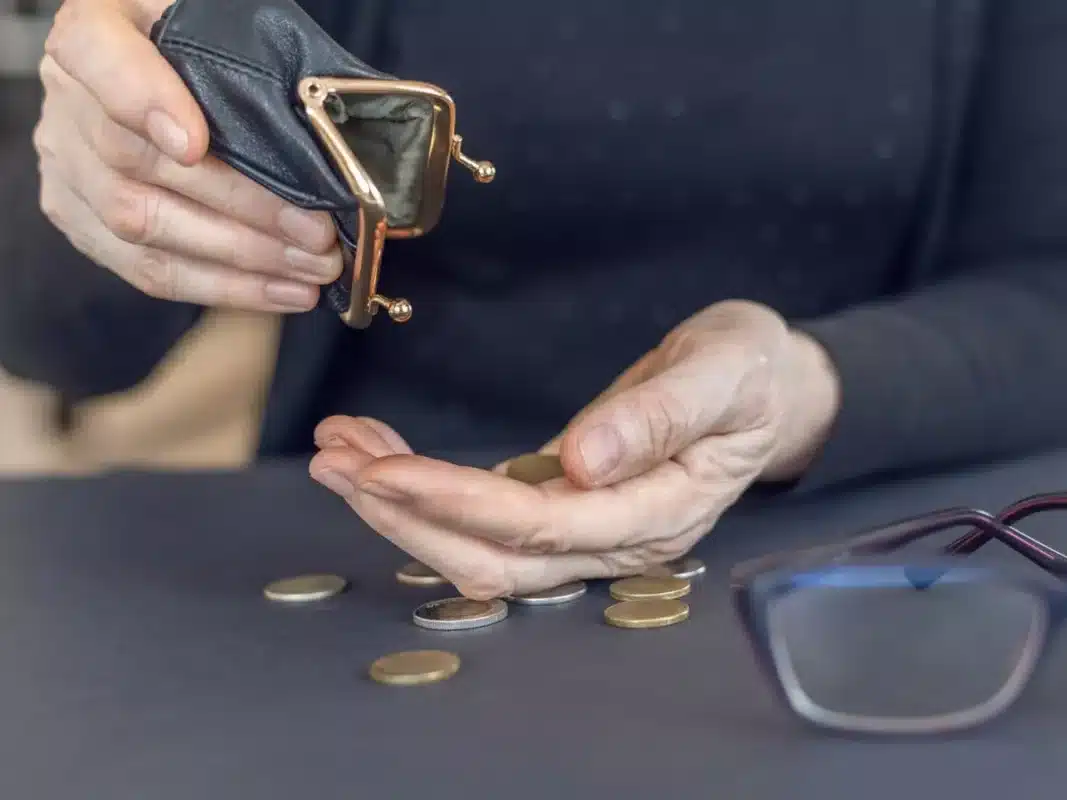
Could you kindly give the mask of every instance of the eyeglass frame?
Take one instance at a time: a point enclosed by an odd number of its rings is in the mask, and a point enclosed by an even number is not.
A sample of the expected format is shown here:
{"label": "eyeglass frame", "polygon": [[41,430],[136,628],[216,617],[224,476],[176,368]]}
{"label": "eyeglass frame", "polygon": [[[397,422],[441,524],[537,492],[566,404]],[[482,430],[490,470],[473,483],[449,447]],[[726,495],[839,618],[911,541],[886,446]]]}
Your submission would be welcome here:
{"label": "eyeglass frame", "polygon": [[[1051,492],[1031,495],[1014,502],[995,515],[974,508],[960,507],[939,510],[896,521],[835,543],[764,555],[735,564],[730,573],[731,592],[735,612],[765,679],[769,681],[779,702],[802,722],[830,732],[849,735],[887,735],[946,734],[983,725],[1004,714],[1024,692],[1041,665],[1051,636],[1067,617],[1067,556],[1015,527],[1017,522],[1040,512],[1067,509],[1067,492]],[[776,575],[778,594],[790,584],[785,575],[798,576],[801,572],[864,563],[858,559],[885,556],[927,537],[962,525],[971,529],[945,546],[934,566],[941,570],[923,584],[912,580],[916,592],[928,588],[951,568],[959,566],[961,556],[968,556],[997,539],[1043,570],[1043,575],[1035,577],[1015,577],[1012,570],[987,569],[990,574],[1020,586],[1045,603],[1045,629],[1036,652],[1020,682],[1001,701],[977,715],[966,711],[941,716],[943,724],[923,724],[922,719],[882,720],[865,724],[857,720],[853,726],[835,725],[825,720],[829,717],[854,716],[835,712],[823,713],[821,719],[796,707],[776,661],[766,616],[774,593],[768,591],[757,608],[755,583]]]}

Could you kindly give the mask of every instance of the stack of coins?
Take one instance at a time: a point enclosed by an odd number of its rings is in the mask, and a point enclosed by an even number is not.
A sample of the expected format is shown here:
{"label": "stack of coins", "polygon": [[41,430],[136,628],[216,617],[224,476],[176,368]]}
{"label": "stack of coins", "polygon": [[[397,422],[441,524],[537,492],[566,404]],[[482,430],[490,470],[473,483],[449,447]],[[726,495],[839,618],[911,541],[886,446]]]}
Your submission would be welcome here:
{"label": "stack of coins", "polygon": [[605,609],[604,616],[608,624],[621,628],[642,629],[664,627],[685,621],[689,616],[689,605],[679,599],[691,593],[691,585],[688,580],[671,576],[665,577],[637,576],[616,581],[609,588],[611,596],[619,601]]}

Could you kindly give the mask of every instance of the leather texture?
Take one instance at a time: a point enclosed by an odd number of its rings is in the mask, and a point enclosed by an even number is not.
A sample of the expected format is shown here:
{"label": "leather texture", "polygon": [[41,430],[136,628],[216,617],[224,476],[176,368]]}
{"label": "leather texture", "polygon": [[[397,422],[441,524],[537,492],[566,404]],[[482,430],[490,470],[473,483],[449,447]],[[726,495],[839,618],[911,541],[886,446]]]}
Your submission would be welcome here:
{"label": "leather texture", "polygon": [[[222,474],[118,474],[92,479],[0,483],[0,688],[4,730],[0,794],[5,800],[292,800],[307,798],[494,800],[709,800],[926,800],[932,798],[1045,800],[1062,796],[1067,761],[1053,755],[1067,745],[1067,651],[1055,647],[1043,685],[1034,683],[1002,723],[959,738],[875,742],[811,734],[777,709],[729,608],[728,571],[735,561],[786,548],[831,541],[896,518],[961,504],[997,508],[1025,494],[1063,487],[1067,452],[883,487],[800,497],[730,510],[696,549],[709,570],[687,597],[692,619],[674,627],[648,631],[615,630],[602,622],[611,600],[604,580],[572,604],[550,608],[512,606],[508,620],[484,629],[451,633],[420,630],[410,622],[414,607],[451,590],[399,586],[392,573],[410,558],[367,528],[346,504],[308,478],[306,460]],[[411,649],[452,649],[463,661],[457,676],[436,686],[401,688],[378,685],[367,677],[368,665],[384,654]],[[309,608],[279,607],[261,597],[262,586],[279,577],[324,570],[351,578],[350,592]],[[1061,515],[1051,514],[1025,529],[1061,550],[1067,544]],[[442,453],[461,463],[486,466],[513,453]],[[1010,566],[1020,558],[1007,547],[988,547],[980,557]]]}
{"label": "leather texture", "polygon": [[[296,206],[332,212],[344,242],[350,249],[357,235],[354,224],[357,201],[323,149],[305,116],[296,93],[299,82],[306,76],[388,80],[391,76],[373,69],[338,45],[295,1],[227,0],[223,6],[211,0],[179,0],[169,7],[153,27],[151,37],[157,48],[184,81],[205,114],[211,134],[211,152],[226,163]],[[424,159],[430,133],[426,115],[413,108],[411,98],[384,95],[350,106],[349,113],[357,116],[355,129],[375,138],[367,142],[366,151],[391,160],[394,164],[365,164],[372,174],[381,174],[390,191],[384,193],[390,218],[406,222],[421,190],[421,175],[414,175],[410,165]],[[348,307],[348,289],[342,281],[323,291],[324,304],[339,312]],[[359,142],[352,142],[352,126],[344,132],[360,160]],[[407,179],[399,186],[397,174]]]}

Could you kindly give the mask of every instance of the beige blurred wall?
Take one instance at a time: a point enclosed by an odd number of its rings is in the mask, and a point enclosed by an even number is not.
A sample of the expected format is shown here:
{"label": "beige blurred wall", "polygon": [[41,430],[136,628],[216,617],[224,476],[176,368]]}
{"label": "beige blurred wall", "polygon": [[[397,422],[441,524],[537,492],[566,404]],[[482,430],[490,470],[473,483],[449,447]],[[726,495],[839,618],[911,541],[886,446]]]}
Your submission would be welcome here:
{"label": "beige blurred wall", "polygon": [[12,0],[0,0],[0,75],[16,76],[33,74],[36,70],[52,14],[59,3],[54,1],[29,3]]}
{"label": "beige blurred wall", "polygon": [[[233,467],[247,463],[255,452],[264,399],[272,377],[281,322],[273,316],[233,312],[211,312],[173,350],[151,377],[133,391],[88,402],[75,409],[73,428],[62,433],[57,427],[56,399],[49,388],[26,383],[0,371],[0,476],[90,472],[114,467],[135,466],[182,469]],[[0,79],[35,77],[51,18],[61,0],[0,0]]]}
{"label": "beige blurred wall", "polygon": [[57,427],[56,398],[48,388],[20,381],[0,371],[0,476],[83,474],[118,467],[147,467],[169,469],[237,468],[252,461],[256,449],[263,407],[273,374],[281,325],[274,315],[219,311],[206,314],[200,324],[182,339],[147,380],[131,391],[82,404],[74,410],[73,425],[65,432]]}

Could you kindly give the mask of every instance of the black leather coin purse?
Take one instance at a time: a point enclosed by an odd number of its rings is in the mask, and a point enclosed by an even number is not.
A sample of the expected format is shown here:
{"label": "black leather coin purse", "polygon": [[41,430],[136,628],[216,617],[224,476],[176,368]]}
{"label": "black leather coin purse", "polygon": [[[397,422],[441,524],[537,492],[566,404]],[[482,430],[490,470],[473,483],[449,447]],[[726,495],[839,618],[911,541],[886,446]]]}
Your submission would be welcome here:
{"label": "black leather coin purse", "polygon": [[487,183],[496,176],[492,163],[467,158],[455,129],[455,105],[447,93],[436,85],[395,79],[368,66],[338,45],[292,0],[177,0],[152,28],[152,41],[187,85],[208,119],[213,155],[298,207],[331,212],[345,251],[346,274],[323,292],[323,304],[336,311],[347,326],[365,329],[381,308],[399,323],[411,318],[412,306],[405,299],[389,299],[376,292],[385,240],[416,237],[428,232],[439,222],[444,202],[448,170],[452,159],[472,172],[477,181]]}

